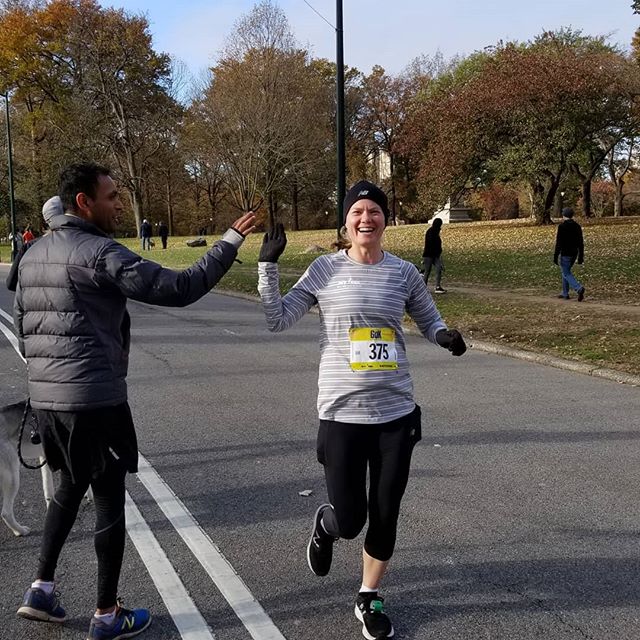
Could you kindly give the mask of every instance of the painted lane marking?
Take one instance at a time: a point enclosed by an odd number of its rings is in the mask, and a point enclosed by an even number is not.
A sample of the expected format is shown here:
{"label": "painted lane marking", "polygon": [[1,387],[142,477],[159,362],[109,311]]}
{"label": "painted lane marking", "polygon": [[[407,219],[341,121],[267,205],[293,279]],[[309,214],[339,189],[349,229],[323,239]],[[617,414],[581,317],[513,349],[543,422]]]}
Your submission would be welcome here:
{"label": "painted lane marking", "polygon": [[13,324],[13,317],[7,313],[2,309],[0,309],[0,316],[1,316],[7,320],[12,326]]}
{"label": "painted lane marking", "polygon": [[140,453],[138,478],[140,479],[173,526],[225,598],[254,640],[285,640],[285,638],[239,576],[233,567],[179,499],[148,461]]}
{"label": "painted lane marking", "polygon": [[[0,323],[0,331],[5,335],[9,342],[13,347],[20,358],[26,365],[26,360],[22,355],[19,350],[18,340],[14,333],[8,328],[4,324]],[[4,318],[7,314],[4,312],[1,313]],[[13,325],[13,320],[10,316],[9,319]]]}
{"label": "painted lane marking", "polygon": [[[216,585],[254,640],[286,640],[234,569],[210,538],[202,529],[195,519],[143,455],[139,453],[139,471],[137,475],[188,547]],[[128,493],[127,492],[126,514],[127,530],[156,587],[184,640],[208,640],[214,637],[205,621],[189,597],[171,564]],[[26,362],[19,352],[17,339],[14,334],[0,323],[0,327],[22,360]],[[195,628],[196,615],[200,617],[203,627]],[[168,606],[174,597],[178,598],[179,606]],[[208,635],[182,635],[182,628],[193,634],[199,633]],[[190,605],[184,600],[181,589],[192,604]],[[145,551],[147,546],[150,550],[148,557]],[[172,572],[178,582],[173,581]]]}
{"label": "painted lane marking", "polygon": [[[206,622],[187,593],[186,589],[148,526],[127,491],[126,498],[126,525],[127,531],[150,575],[158,592],[161,596],[183,640],[214,640],[214,636]],[[0,329],[5,335],[20,357],[26,362],[19,351],[17,337],[6,327],[0,322]],[[6,313],[2,311],[1,316],[6,317]]]}
{"label": "painted lane marking", "polygon": [[183,640],[213,640],[215,637],[201,614],[190,597],[186,589],[139,510],[127,491],[125,508],[127,531],[139,555],[146,567],[157,589]]}

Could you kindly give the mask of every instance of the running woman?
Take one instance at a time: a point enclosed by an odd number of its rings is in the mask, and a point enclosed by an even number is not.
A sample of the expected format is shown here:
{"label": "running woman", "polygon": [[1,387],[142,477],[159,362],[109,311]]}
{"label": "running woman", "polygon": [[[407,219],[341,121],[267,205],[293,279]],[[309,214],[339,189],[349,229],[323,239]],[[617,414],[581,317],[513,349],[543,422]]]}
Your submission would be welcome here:
{"label": "running woman", "polygon": [[[317,458],[324,467],[329,502],[317,508],[307,549],[308,564],[314,575],[326,576],[331,567],[333,543],[339,538],[354,539],[370,519],[364,542],[362,582],[355,604],[355,616],[362,624],[363,637],[373,640],[393,637],[394,630],[378,591],[394,549],[400,504],[408,479],[412,449],[421,436],[420,407],[415,403],[402,326],[404,311],[408,312],[426,338],[460,357],[467,348],[459,331],[447,329],[416,266],[382,250],[382,239],[389,215],[387,196],[378,186],[362,180],[349,190],[343,203],[350,248],[317,258],[284,298],[280,294],[277,261],[287,245],[282,224],[265,234],[259,257],[259,289],[269,330],[277,333],[292,326],[315,305],[319,305],[321,327],[318,407],[320,423],[317,441]],[[367,468],[371,478],[367,497]]]}

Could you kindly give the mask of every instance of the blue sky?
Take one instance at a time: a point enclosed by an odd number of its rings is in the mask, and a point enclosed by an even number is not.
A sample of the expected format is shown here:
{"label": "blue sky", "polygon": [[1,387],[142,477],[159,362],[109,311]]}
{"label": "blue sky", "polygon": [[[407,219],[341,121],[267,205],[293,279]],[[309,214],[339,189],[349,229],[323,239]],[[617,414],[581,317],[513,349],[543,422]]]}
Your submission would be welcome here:
{"label": "blue sky", "polygon": [[[379,64],[392,73],[400,72],[412,59],[421,54],[433,55],[438,49],[447,57],[460,53],[469,53],[504,40],[528,40],[542,31],[570,26],[592,35],[610,35],[613,42],[628,46],[640,20],[631,10],[631,0],[344,0],[345,63],[367,73],[374,64]],[[146,15],[150,23],[156,49],[170,54],[186,63],[194,76],[214,63],[236,20],[249,11],[255,3],[249,0],[117,0],[103,3]],[[309,46],[315,56],[335,58],[335,32],[301,0],[280,0],[279,5],[287,14],[293,33],[301,44]],[[307,0],[315,9],[334,24],[336,2],[332,0]]]}

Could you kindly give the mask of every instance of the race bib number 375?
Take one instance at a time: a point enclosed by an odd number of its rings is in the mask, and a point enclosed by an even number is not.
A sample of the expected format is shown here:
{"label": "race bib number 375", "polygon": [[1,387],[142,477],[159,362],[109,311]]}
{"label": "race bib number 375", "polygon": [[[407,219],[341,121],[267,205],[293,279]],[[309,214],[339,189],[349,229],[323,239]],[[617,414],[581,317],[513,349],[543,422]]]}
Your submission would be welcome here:
{"label": "race bib number 375", "polygon": [[393,370],[398,368],[396,344],[395,339],[395,330],[390,328],[370,328],[352,328],[349,333],[350,339],[350,362],[352,370],[356,371],[363,370]]}

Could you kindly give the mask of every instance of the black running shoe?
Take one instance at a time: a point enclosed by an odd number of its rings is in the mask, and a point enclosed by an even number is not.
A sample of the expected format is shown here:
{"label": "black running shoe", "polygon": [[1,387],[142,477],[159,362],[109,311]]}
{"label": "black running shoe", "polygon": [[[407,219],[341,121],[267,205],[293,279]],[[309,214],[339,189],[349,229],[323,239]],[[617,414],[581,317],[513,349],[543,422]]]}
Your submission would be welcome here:
{"label": "black running shoe", "polygon": [[317,510],[314,517],[311,535],[307,547],[307,556],[308,564],[312,572],[318,576],[326,576],[329,572],[332,560],[333,545],[336,539],[324,531],[321,524],[322,516],[325,510],[333,508],[328,504],[322,504]]}
{"label": "black running shoe", "polygon": [[358,594],[355,606],[355,616],[363,625],[362,632],[363,636],[369,640],[383,640],[394,636],[394,628],[389,618],[384,612],[383,599],[376,593],[371,593],[363,592]]}

